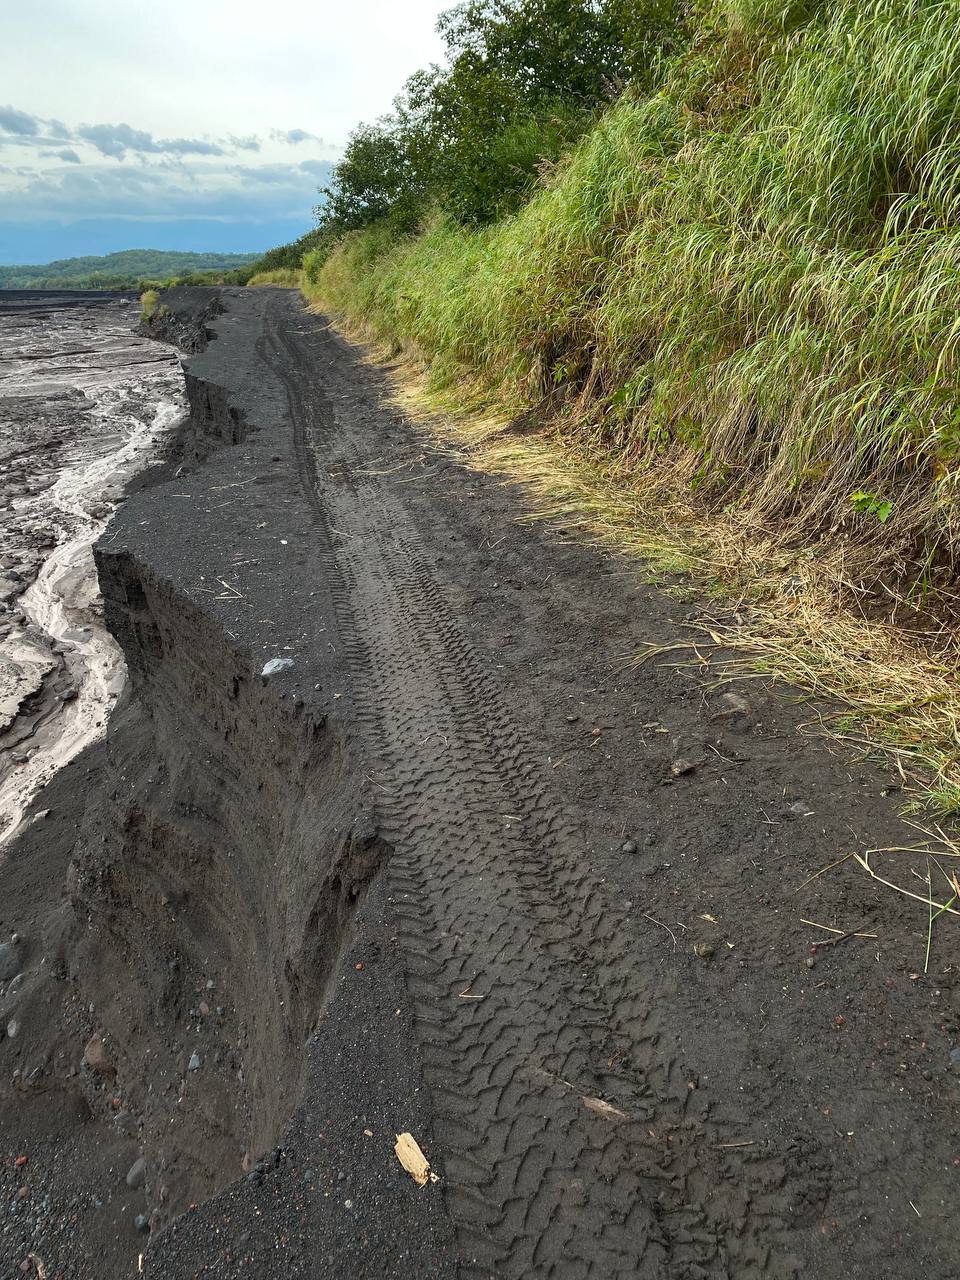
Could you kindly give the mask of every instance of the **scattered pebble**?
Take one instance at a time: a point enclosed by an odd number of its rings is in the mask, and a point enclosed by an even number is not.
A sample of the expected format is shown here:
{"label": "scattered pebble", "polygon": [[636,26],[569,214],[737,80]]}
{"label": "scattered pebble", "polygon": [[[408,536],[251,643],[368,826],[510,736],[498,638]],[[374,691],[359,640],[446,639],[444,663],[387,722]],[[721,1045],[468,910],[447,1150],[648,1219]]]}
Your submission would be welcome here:
{"label": "scattered pebble", "polygon": [[261,670],[261,676],[268,678],[280,672],[291,668],[294,664],[292,659],[286,658],[275,658],[268,661]]}
{"label": "scattered pebble", "polygon": [[788,818],[797,819],[802,819],[814,816],[814,812],[803,800],[797,800],[787,807],[785,814]]}
{"label": "scattered pebble", "polygon": [[145,1158],[141,1155],[131,1167],[128,1172],[125,1180],[128,1187],[135,1188],[141,1187],[145,1181]]}
{"label": "scattered pebble", "polygon": [[717,701],[717,707],[712,716],[713,720],[733,719],[750,714],[750,705],[746,698],[735,692],[730,691],[723,694]]}
{"label": "scattered pebble", "polygon": [[97,1033],[90,1038],[84,1050],[83,1059],[92,1070],[101,1075],[113,1076],[116,1070],[106,1054],[101,1035]]}
{"label": "scattered pebble", "polygon": [[626,855],[632,855],[637,853],[638,849],[637,843],[631,839],[623,843],[621,847],[621,852]]}
{"label": "scattered pebble", "polygon": [[195,1071],[200,1069],[202,1062],[200,1055],[194,1051],[189,1060],[188,1067],[189,1071]]}
{"label": "scattered pebble", "polygon": [[22,951],[15,941],[8,943],[0,944],[0,982],[6,982],[17,976],[22,967]]}
{"label": "scattered pebble", "polygon": [[675,777],[682,776],[691,773],[695,770],[695,765],[687,759],[682,757],[677,759],[671,764],[670,769],[671,774]]}

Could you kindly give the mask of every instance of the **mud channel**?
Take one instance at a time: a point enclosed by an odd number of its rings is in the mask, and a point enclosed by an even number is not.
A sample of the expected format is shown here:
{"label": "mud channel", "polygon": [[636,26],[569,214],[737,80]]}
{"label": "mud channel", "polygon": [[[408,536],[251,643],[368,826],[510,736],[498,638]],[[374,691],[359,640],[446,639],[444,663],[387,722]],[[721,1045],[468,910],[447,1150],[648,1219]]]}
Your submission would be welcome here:
{"label": "mud channel", "polygon": [[55,295],[10,291],[0,296],[0,561],[0,847],[14,835],[29,803],[57,771],[101,734],[126,678],[122,653],[104,626],[92,548],[133,478],[151,462],[182,420],[186,405],[176,351],[162,348],[133,332],[136,302],[127,296]]}

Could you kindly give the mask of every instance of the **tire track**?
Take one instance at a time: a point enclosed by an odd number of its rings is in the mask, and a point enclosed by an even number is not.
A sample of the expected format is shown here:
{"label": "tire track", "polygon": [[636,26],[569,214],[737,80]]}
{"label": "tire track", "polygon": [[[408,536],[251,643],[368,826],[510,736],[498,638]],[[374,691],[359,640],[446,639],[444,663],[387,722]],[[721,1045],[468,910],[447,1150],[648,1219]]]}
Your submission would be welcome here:
{"label": "tire track", "polygon": [[479,662],[430,570],[416,529],[395,489],[370,471],[377,442],[357,413],[340,413],[318,385],[317,357],[332,340],[286,301],[270,301],[259,352],[286,386],[302,482],[316,513],[376,795],[381,834],[395,848],[388,875],[434,1113],[448,1205],[458,1230],[464,1275],[582,1278],[792,1277],[798,1272],[787,1208],[805,1190],[765,1148],[727,1148],[751,1127],[740,1101],[723,1109],[701,1089],[691,1089],[671,1032],[670,1005],[685,999],[640,952],[626,914],[591,873],[558,798],[510,714],[508,697]]}

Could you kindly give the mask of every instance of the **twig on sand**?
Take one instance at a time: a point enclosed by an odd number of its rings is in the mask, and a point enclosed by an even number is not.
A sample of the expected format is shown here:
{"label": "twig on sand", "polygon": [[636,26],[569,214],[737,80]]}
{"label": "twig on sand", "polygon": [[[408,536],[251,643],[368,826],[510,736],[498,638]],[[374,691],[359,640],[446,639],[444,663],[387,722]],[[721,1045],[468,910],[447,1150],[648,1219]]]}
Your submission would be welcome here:
{"label": "twig on sand", "polygon": [[855,930],[849,931],[844,931],[801,917],[801,923],[823,930],[836,936],[822,942],[818,942],[814,944],[818,949],[828,946],[836,945],[851,938],[875,939],[879,936],[874,933],[859,932]]}
{"label": "twig on sand", "polygon": [[855,855],[851,852],[844,855],[839,859],[825,866],[802,882],[794,891],[794,894],[798,892],[820,876],[840,865]]}
{"label": "twig on sand", "polygon": [[641,915],[667,932],[673,941],[675,951],[677,947],[677,939],[674,933],[667,925],[642,911]]}
{"label": "twig on sand", "polygon": [[949,887],[953,889],[953,893],[948,902],[934,913],[934,903],[932,897],[932,883],[931,858],[928,853],[927,862],[927,873],[926,880],[928,891],[928,926],[927,939],[923,973],[928,973],[934,921],[945,911],[949,911],[960,896],[960,884],[955,873],[948,875],[942,866],[937,861],[938,868],[944,876]]}
{"label": "twig on sand", "polygon": [[[960,910],[949,904],[940,903],[932,900],[932,893],[926,897],[912,892],[881,876],[869,865],[869,854],[865,855],[854,854],[855,860],[867,871],[871,878],[903,895],[927,905],[931,904],[938,909],[938,914],[945,912],[951,914],[960,916]],[[956,895],[950,899],[951,904],[955,899]]]}

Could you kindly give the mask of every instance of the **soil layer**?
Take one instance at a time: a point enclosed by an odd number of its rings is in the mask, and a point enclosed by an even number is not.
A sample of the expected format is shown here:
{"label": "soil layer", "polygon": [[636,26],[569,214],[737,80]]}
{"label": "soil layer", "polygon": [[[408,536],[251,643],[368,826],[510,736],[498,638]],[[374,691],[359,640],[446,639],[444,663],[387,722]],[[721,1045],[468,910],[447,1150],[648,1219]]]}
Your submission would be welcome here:
{"label": "soil layer", "polygon": [[[697,612],[644,584],[638,566],[526,522],[518,494],[471,469],[390,407],[385,380],[289,291],[177,290],[165,297],[179,333],[209,331],[185,370],[193,419],[164,478],[126,502],[96,553],[108,624],[124,650],[132,683],[104,742],[60,773],[0,871],[0,928],[19,931],[22,975],[0,989],[7,1037],[0,1045],[0,1188],[5,1276],[34,1254],[50,1277],[136,1275],[160,1277],[351,1276],[859,1278],[960,1275],[953,1207],[960,1157],[956,1118],[959,1000],[949,922],[937,931],[927,975],[925,910],[873,882],[852,861],[810,880],[848,851],[916,843],[897,815],[899,779],[805,729],[816,713],[756,680],[720,686],[670,662],[625,665],[643,645],[687,642]],[[394,1157],[394,1137],[407,1130],[419,1141],[440,1179],[419,1190]]]}

